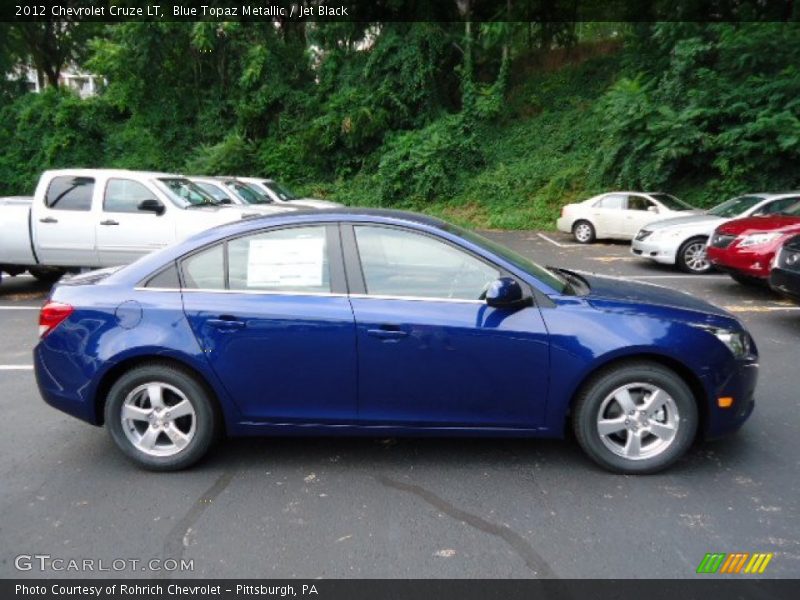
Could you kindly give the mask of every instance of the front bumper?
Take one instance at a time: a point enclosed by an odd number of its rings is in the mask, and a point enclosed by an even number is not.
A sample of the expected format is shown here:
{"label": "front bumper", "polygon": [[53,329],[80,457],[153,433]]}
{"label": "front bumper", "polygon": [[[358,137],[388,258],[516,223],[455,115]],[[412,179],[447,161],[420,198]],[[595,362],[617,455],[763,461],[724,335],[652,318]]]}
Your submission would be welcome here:
{"label": "front bumper", "polygon": [[648,238],[641,241],[634,239],[631,245],[631,254],[638,257],[652,260],[658,263],[673,265],[676,263],[677,245],[667,241],[652,241]]}
{"label": "front bumper", "polygon": [[[758,378],[759,365],[757,357],[753,356],[748,358],[736,361],[737,366],[727,378],[721,381],[708,381],[713,392],[709,402],[705,432],[705,436],[710,439],[721,437],[733,433],[738,430],[751,415],[755,406],[755,391]],[[733,397],[733,404],[728,408],[722,408],[718,406],[717,399],[723,397]]]}
{"label": "front bumper", "polygon": [[796,301],[800,302],[800,272],[787,270],[779,267],[774,267],[770,273],[769,283],[771,288],[780,293]]}
{"label": "front bumper", "polygon": [[739,274],[760,279],[765,279],[769,276],[771,263],[774,257],[774,250],[754,252],[740,249],[736,247],[720,248],[707,246],[707,256],[712,265],[720,271]]}

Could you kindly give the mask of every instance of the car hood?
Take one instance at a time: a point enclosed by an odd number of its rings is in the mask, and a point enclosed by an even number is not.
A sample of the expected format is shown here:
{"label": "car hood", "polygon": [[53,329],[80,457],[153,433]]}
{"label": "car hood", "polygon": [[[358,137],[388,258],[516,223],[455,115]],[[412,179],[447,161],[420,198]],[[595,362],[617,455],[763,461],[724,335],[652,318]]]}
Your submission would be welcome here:
{"label": "car hood", "polygon": [[[696,314],[686,315],[687,320],[698,321],[714,321],[716,316],[737,321],[731,313],[710,303],[683,292],[653,284],[632,281],[620,278],[596,275],[584,272],[576,272],[589,283],[590,291],[585,297],[588,302],[598,309],[614,308],[639,312],[647,311],[648,307],[661,307],[686,311]],[[699,312],[701,317],[697,318]]]}
{"label": "car hood", "polygon": [[768,215],[751,217],[729,221],[718,227],[717,232],[732,235],[738,235],[753,232],[775,231],[789,233],[796,231],[800,232],[800,217],[784,215]]}
{"label": "car hood", "polygon": [[654,231],[662,229],[675,227],[676,228],[700,226],[707,226],[712,228],[717,226],[726,219],[714,215],[704,214],[692,214],[685,216],[675,217],[649,223],[645,228],[651,231]]}

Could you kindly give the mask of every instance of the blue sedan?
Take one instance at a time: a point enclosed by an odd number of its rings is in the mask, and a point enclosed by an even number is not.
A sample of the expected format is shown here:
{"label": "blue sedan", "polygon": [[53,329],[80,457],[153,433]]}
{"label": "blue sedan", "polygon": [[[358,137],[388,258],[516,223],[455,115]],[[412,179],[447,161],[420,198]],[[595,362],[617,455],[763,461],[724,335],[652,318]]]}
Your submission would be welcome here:
{"label": "blue sedan", "polygon": [[220,435],[319,435],[563,437],[571,428],[579,444],[596,463],[615,472],[648,473],[664,469],[682,456],[697,437],[713,437],[737,430],[753,411],[758,365],[756,345],[738,320],[725,311],[686,294],[661,287],[539,265],[476,234],[430,217],[395,211],[333,209],[248,219],[209,230],[122,268],[91,272],[56,285],[40,316],[40,341],[34,351],[37,383],[45,402],[89,423],[106,426],[115,445],[139,465],[156,470],[175,470],[196,463]]}

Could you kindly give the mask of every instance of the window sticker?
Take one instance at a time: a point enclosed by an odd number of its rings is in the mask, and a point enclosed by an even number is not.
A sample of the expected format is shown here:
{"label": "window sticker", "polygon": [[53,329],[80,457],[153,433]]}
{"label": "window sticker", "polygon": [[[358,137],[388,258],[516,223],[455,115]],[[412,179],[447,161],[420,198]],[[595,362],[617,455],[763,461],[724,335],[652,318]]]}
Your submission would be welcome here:
{"label": "window sticker", "polygon": [[247,279],[247,287],[320,287],[323,283],[323,274],[325,243],[324,237],[317,238],[265,239],[249,240]]}

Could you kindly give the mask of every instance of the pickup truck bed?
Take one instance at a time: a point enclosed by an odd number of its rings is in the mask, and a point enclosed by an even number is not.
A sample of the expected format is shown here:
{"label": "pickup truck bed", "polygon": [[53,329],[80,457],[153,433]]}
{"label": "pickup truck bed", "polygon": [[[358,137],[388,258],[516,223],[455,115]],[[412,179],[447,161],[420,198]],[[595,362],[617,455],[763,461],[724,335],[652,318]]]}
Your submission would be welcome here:
{"label": "pickup truck bed", "polygon": [[[18,196],[0,198],[0,212],[2,212],[2,219],[0,219],[0,237],[3,249],[2,262],[8,265],[35,265],[36,261],[31,244],[30,225],[30,214],[33,197]],[[4,270],[2,264],[0,264],[0,270]]]}

